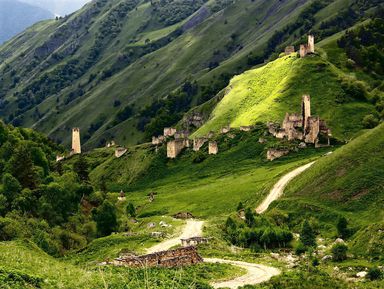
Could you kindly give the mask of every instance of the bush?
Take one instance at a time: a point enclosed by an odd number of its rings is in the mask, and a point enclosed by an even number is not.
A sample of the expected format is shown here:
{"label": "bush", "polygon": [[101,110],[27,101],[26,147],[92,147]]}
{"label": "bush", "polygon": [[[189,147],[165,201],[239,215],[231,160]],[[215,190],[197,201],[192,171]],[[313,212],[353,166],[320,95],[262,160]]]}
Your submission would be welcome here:
{"label": "bush", "polygon": [[316,245],[316,237],[315,233],[313,229],[307,220],[305,220],[302,226],[302,228],[300,236],[300,240],[303,244],[304,246],[311,247],[315,247]]}
{"label": "bush", "polygon": [[379,124],[379,120],[372,114],[370,114],[365,116],[362,122],[364,127],[368,129],[371,129],[375,127]]}
{"label": "bush", "polygon": [[378,280],[383,279],[383,273],[379,268],[375,267],[371,268],[370,268],[366,276],[366,278],[372,281],[374,280]]}
{"label": "bush", "polygon": [[304,243],[299,242],[296,247],[295,250],[295,254],[299,256],[305,253],[307,249],[305,245],[302,244]]}
{"label": "bush", "polygon": [[331,250],[332,252],[332,256],[334,261],[338,261],[339,262],[343,261],[347,259],[347,254],[348,248],[345,244],[339,243],[338,243],[334,245]]}

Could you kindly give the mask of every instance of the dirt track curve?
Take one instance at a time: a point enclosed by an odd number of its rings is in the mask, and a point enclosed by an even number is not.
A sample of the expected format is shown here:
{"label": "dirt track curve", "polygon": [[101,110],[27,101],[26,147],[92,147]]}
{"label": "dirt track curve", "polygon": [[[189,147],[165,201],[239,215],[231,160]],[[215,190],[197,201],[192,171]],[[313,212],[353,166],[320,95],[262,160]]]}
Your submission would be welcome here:
{"label": "dirt track curve", "polygon": [[[215,288],[228,288],[235,289],[241,286],[258,284],[267,281],[272,277],[280,274],[280,270],[276,268],[254,263],[249,263],[241,261],[219,259],[217,258],[205,258],[204,261],[211,263],[218,263],[229,264],[240,267],[246,270],[246,274],[230,280],[214,282],[210,284]],[[148,249],[146,253],[152,253],[167,250],[175,246],[180,244],[180,239],[186,239],[188,238],[202,236],[202,232],[204,221],[192,220],[188,220],[180,235],[178,236],[160,243]],[[255,210],[260,214],[266,211],[271,203],[282,195],[285,188],[290,181],[313,165],[315,162],[310,163],[300,167],[285,175],[278,181],[264,200]]]}

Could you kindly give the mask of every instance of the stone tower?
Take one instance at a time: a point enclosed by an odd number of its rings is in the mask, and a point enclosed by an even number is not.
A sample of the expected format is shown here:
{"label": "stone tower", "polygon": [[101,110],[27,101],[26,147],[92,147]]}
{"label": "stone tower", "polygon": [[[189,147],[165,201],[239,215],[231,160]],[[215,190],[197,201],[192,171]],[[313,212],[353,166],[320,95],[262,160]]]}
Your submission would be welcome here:
{"label": "stone tower", "polygon": [[80,132],[80,128],[73,128],[72,131],[72,154],[81,154],[81,149]]}
{"label": "stone tower", "polygon": [[308,95],[303,95],[302,98],[302,110],[303,128],[305,133],[307,128],[308,122],[308,118],[311,117],[311,107],[310,96]]}
{"label": "stone tower", "polygon": [[315,51],[315,42],[314,35],[308,35],[308,44],[307,49],[308,51],[306,52],[310,53],[314,53]]}

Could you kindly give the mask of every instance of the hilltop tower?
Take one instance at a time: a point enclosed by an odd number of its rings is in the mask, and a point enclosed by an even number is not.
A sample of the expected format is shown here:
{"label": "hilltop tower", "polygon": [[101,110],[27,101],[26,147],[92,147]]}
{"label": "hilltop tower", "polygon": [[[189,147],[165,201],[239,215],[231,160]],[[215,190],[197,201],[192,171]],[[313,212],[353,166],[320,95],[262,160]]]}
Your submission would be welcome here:
{"label": "hilltop tower", "polygon": [[308,49],[307,53],[314,53],[315,51],[315,40],[314,35],[310,35],[312,34],[308,35],[308,40],[307,51]]}
{"label": "hilltop tower", "polygon": [[311,117],[311,105],[310,96],[308,95],[303,95],[302,98],[302,114],[303,126],[304,132],[306,131],[308,124],[308,118]]}
{"label": "hilltop tower", "polygon": [[81,149],[80,132],[80,128],[73,128],[72,131],[72,154],[81,154]]}

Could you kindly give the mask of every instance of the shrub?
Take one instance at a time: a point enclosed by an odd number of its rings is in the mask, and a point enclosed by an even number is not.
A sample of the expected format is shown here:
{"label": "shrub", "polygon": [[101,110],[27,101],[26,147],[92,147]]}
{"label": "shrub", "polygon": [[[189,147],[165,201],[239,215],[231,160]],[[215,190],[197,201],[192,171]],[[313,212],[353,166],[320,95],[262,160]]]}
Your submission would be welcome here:
{"label": "shrub", "polygon": [[379,268],[375,267],[372,267],[374,268],[370,268],[366,276],[366,278],[372,281],[374,280],[378,280],[383,278],[383,273]]}
{"label": "shrub", "polygon": [[345,244],[339,243],[338,243],[334,245],[331,250],[332,252],[332,256],[334,261],[339,261],[337,262],[343,261],[347,259],[347,254],[348,248]]}
{"label": "shrub", "polygon": [[369,114],[365,116],[362,122],[364,127],[370,129],[374,128],[375,127],[379,124],[379,120],[372,114]]}
{"label": "shrub", "polygon": [[307,220],[305,220],[303,224],[300,236],[300,240],[303,244],[304,246],[311,247],[315,247],[316,245],[316,238],[315,233],[313,229]]}
{"label": "shrub", "polygon": [[305,253],[307,249],[306,246],[303,245],[303,243],[299,242],[296,247],[295,250],[295,254],[299,256]]}

